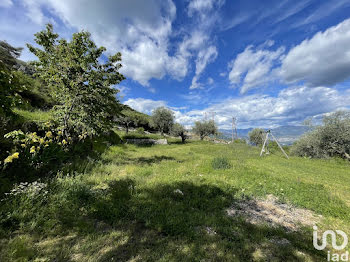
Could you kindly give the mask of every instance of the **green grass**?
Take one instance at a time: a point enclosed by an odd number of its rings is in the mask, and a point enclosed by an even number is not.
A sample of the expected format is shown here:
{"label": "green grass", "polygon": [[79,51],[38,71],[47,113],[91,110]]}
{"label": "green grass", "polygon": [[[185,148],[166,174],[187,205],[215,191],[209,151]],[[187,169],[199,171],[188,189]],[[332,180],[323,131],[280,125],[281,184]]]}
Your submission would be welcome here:
{"label": "green grass", "polygon": [[34,110],[35,111],[24,110],[16,108],[17,109],[13,109],[14,113],[15,113],[23,117],[26,122],[30,122],[30,121],[42,123],[46,122],[50,120],[52,116],[50,111]]}
{"label": "green grass", "polygon": [[[288,161],[278,152],[262,158],[258,157],[259,149],[242,144],[224,145],[198,141],[184,144],[176,143],[146,147],[123,145],[111,146],[102,154],[101,158],[90,163],[90,168],[83,174],[61,175],[49,182],[47,196],[32,198],[25,197],[8,202],[2,209],[8,212],[1,219],[0,261],[27,261],[35,258],[39,261],[112,261],[161,261],[324,261],[327,253],[316,251],[312,245],[312,228],[302,228],[299,232],[289,233],[282,228],[272,228],[266,225],[252,225],[240,217],[234,218],[226,216],[225,210],[241,199],[256,197],[264,197],[269,194],[277,196],[281,201],[312,210],[324,218],[318,225],[321,230],[338,229],[350,233],[350,163],[338,159],[326,160],[314,160],[292,157]],[[292,245],[282,247],[270,240],[278,238],[287,238]],[[218,168],[212,163],[225,156],[225,168]],[[207,234],[207,228],[214,230],[217,234]]]}

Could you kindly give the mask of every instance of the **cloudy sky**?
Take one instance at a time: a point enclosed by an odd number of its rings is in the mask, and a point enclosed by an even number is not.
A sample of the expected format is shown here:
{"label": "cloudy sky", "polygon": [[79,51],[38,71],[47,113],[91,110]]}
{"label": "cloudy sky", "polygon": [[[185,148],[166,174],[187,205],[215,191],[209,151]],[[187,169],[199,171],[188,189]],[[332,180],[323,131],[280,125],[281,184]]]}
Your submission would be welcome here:
{"label": "cloudy sky", "polygon": [[[318,119],[324,114],[340,109],[348,109],[350,105],[350,0],[271,0],[267,1],[253,0],[182,0],[178,1],[162,0],[0,0],[0,39],[24,48],[25,43],[33,43],[33,34],[43,29],[46,23],[52,23],[61,37],[70,38],[71,34],[79,30],[88,30],[97,44],[107,47],[108,53],[120,51],[123,57],[122,73],[128,78],[119,85],[121,101],[136,109],[149,114],[157,106],[167,106],[174,111],[177,121],[187,126],[215,112],[215,119],[221,128],[230,128],[230,119],[237,116],[239,128],[256,127],[275,127],[281,125],[297,125],[310,116]],[[25,49],[21,58],[26,61],[36,59]]]}

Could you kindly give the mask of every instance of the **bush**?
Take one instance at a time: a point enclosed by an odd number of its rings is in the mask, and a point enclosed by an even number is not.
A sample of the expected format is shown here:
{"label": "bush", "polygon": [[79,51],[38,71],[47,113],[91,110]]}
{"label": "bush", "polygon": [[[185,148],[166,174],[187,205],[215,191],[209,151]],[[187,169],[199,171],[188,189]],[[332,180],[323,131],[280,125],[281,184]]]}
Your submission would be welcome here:
{"label": "bush", "polygon": [[213,169],[228,169],[232,167],[229,161],[226,157],[217,157],[212,160],[212,165]]}
{"label": "bush", "polygon": [[140,127],[136,129],[136,132],[139,134],[144,134],[144,130],[145,131],[143,127]]}
{"label": "bush", "polygon": [[254,145],[258,146],[263,144],[264,138],[264,130],[259,128],[254,128],[253,130],[248,133],[250,142],[251,143]]}
{"label": "bush", "polygon": [[291,150],[292,154],[299,156],[307,157],[320,158],[325,158],[337,156],[350,160],[350,112],[343,112],[339,111],[332,114],[323,118],[323,125],[317,127],[313,130],[302,137],[293,145]]}

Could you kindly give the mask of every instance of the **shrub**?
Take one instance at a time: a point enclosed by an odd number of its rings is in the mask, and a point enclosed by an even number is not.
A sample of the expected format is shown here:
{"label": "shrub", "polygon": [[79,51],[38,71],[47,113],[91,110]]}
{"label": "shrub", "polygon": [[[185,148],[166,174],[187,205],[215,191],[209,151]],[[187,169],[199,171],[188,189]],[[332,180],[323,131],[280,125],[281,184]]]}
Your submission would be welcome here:
{"label": "shrub", "polygon": [[143,127],[138,127],[140,128],[137,128],[136,132],[139,134],[144,134],[144,130],[145,131]]}
{"label": "shrub", "polygon": [[212,168],[215,169],[228,169],[232,167],[229,161],[226,157],[217,157],[212,160]]}
{"label": "shrub", "polygon": [[293,144],[291,152],[295,155],[300,156],[318,158],[325,158],[337,156],[350,160],[350,112],[343,112],[339,111],[332,114],[323,118],[323,125],[317,127],[313,130],[301,137],[297,142]]}
{"label": "shrub", "polygon": [[254,145],[258,146],[263,144],[264,138],[264,130],[259,128],[254,128],[253,130],[248,133],[250,142]]}

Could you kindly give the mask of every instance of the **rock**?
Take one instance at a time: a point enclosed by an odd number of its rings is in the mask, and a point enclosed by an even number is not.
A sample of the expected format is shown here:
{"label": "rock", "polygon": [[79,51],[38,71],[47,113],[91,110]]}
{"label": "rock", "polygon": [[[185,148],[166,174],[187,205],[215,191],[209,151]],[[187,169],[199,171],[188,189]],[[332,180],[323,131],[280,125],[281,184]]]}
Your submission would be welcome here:
{"label": "rock", "polygon": [[124,141],[128,144],[146,145],[152,145],[157,144],[164,145],[168,144],[167,141],[167,139],[157,139],[159,140],[151,139],[127,139]]}
{"label": "rock", "polygon": [[176,189],[175,191],[174,189],[174,193],[184,195],[184,194],[180,189]]}
{"label": "rock", "polygon": [[168,144],[167,141],[167,139],[157,139],[159,140],[155,140],[155,144],[165,145]]}

